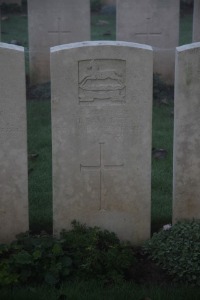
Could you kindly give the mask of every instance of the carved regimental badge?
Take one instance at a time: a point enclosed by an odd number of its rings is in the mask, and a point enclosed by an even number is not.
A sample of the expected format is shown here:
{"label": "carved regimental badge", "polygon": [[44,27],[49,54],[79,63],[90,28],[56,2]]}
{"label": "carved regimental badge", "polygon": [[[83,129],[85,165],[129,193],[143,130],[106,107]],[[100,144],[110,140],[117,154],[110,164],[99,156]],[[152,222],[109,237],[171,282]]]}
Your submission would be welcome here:
{"label": "carved regimental badge", "polygon": [[105,104],[108,103],[120,103],[125,102],[126,92],[126,61],[124,60],[108,59],[102,60],[96,59],[98,60],[87,60],[79,62],[79,97],[79,103],[84,104],[88,103],[95,104],[96,102]]}

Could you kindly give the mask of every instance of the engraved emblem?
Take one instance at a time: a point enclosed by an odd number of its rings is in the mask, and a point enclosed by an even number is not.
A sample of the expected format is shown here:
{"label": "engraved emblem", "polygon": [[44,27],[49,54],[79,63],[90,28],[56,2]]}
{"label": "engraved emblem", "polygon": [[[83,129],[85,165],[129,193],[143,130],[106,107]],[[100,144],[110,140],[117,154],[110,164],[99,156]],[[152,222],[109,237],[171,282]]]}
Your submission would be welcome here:
{"label": "engraved emblem", "polygon": [[89,60],[85,61],[79,61],[79,103],[84,102],[102,102],[106,103],[113,102],[125,102],[126,89],[125,80],[125,72],[126,64],[124,60]]}

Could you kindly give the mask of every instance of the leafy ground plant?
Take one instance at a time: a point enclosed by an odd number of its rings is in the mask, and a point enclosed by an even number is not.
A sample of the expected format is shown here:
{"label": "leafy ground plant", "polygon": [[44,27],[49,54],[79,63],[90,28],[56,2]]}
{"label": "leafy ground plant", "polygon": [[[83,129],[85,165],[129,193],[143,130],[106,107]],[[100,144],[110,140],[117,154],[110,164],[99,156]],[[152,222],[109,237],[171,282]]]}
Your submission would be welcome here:
{"label": "leafy ground plant", "polygon": [[72,278],[84,280],[95,279],[100,280],[106,283],[117,283],[123,281],[129,268],[134,264],[135,260],[134,254],[130,244],[120,242],[120,241],[115,234],[106,230],[101,230],[97,227],[88,227],[84,225],[80,225],[77,221],[72,222],[73,228],[71,231],[63,231],[60,238],[64,240],[65,249],[68,249],[68,254],[70,251],[73,264]]}
{"label": "leafy ground plant", "polygon": [[72,262],[71,258],[64,252],[62,245],[62,241],[46,234],[38,236],[30,236],[27,234],[18,235],[18,239],[10,245],[0,245],[0,256],[1,260],[0,265],[0,286],[22,283],[39,283],[44,282],[52,285],[63,279],[66,279],[70,273]]}
{"label": "leafy ground plant", "polygon": [[134,254],[129,244],[121,243],[114,233],[103,231],[96,227],[91,228],[81,225],[77,222],[73,222],[73,229],[69,231],[63,231],[60,238],[56,238],[46,234],[34,236],[26,234],[20,235],[17,240],[9,245],[0,245],[0,286],[4,286],[14,284],[29,283],[39,283],[44,282],[51,285],[55,285],[67,280],[80,280],[95,279],[100,280],[105,283],[113,283],[122,282],[125,277],[126,272],[134,262]]}
{"label": "leafy ground plant", "polygon": [[147,242],[144,247],[145,251],[149,253],[150,257],[154,260],[165,270],[171,275],[174,280],[184,283],[197,285],[200,286],[200,221],[188,221],[180,222],[176,224],[167,230],[163,230],[153,235],[152,239]]}

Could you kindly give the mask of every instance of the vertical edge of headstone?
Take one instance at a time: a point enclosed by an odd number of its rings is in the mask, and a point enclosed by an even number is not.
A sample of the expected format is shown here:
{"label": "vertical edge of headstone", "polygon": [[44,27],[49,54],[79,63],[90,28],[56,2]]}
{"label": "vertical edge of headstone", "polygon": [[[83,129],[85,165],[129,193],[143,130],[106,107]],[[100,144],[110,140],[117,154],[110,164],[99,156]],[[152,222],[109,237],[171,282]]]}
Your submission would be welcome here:
{"label": "vertical edge of headstone", "polygon": [[192,38],[193,42],[197,42],[200,41],[200,0],[194,0],[193,9],[193,29]]}
{"label": "vertical edge of headstone", "polygon": [[[13,82],[7,83],[13,91],[8,95],[11,95],[12,100],[16,100],[15,106],[17,105],[17,101],[21,103],[20,106],[22,110],[21,112],[21,116],[19,119],[21,123],[19,128],[23,133],[23,137],[20,142],[18,152],[21,146],[22,152],[20,156],[19,154],[16,164],[20,166],[20,174],[23,174],[22,177],[16,178],[16,191],[20,191],[18,195],[22,195],[22,200],[20,197],[16,198],[17,202],[19,199],[19,205],[15,202],[18,209],[14,212],[13,211],[13,216],[15,216],[15,220],[8,220],[10,225],[6,226],[7,230],[3,236],[1,231],[0,242],[4,242],[9,243],[16,239],[16,235],[29,231],[29,224],[28,191],[28,168],[27,145],[27,123],[26,100],[25,75],[25,64],[24,49],[23,47],[5,43],[0,43],[0,54],[5,55],[8,60],[8,72],[13,76],[6,76]],[[8,150],[8,154],[12,156],[15,152],[13,149],[10,153]],[[18,97],[12,96],[16,93],[14,92],[19,93]],[[16,72],[16,68],[20,70]],[[15,72],[17,74],[12,74]]]}
{"label": "vertical edge of headstone", "polygon": [[[179,142],[177,141],[180,137],[180,131],[182,126],[181,120],[181,116],[183,120],[183,116],[181,114],[180,108],[185,104],[182,102],[186,102],[186,98],[183,93],[187,90],[185,80],[188,81],[184,77],[186,72],[184,64],[191,64],[191,60],[192,56],[190,55],[188,58],[188,54],[192,54],[193,51],[198,50],[200,53],[200,42],[188,44],[176,48],[175,69],[175,75],[174,98],[174,123],[173,146],[173,193],[172,216],[172,220],[173,224],[180,220],[190,219],[191,216],[187,216],[184,205],[187,205],[184,200],[184,195],[180,194],[180,184],[178,189],[177,186],[177,182],[183,174],[180,174],[178,166],[177,157],[179,153],[178,153],[180,149]],[[189,110],[189,106],[184,109]],[[192,104],[189,101],[188,104]],[[184,151],[184,149],[181,150]]]}

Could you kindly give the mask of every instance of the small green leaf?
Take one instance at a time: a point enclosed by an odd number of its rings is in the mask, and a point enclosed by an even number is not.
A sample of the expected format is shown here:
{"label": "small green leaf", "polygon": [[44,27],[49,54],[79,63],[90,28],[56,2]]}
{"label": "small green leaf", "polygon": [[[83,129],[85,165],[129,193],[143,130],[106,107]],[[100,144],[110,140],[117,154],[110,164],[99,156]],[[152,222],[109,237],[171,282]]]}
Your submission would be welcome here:
{"label": "small green leaf", "polygon": [[72,265],[72,259],[69,257],[63,257],[61,261],[63,266],[66,267],[68,267]]}
{"label": "small green leaf", "polygon": [[45,281],[47,284],[54,285],[58,282],[58,278],[56,278],[53,274],[49,273],[46,273],[45,277]]}
{"label": "small green leaf", "polygon": [[39,250],[37,250],[33,252],[33,258],[36,260],[42,257],[42,252]]}
{"label": "small green leaf", "polygon": [[23,264],[21,265],[26,264],[24,265],[28,264],[31,264],[32,262],[32,256],[26,251],[22,250],[22,251],[17,254],[16,254],[13,256],[15,263],[19,264]]}
{"label": "small green leaf", "polygon": [[53,246],[52,253],[57,256],[58,256],[63,254],[63,250],[61,246],[62,245],[56,244]]}

